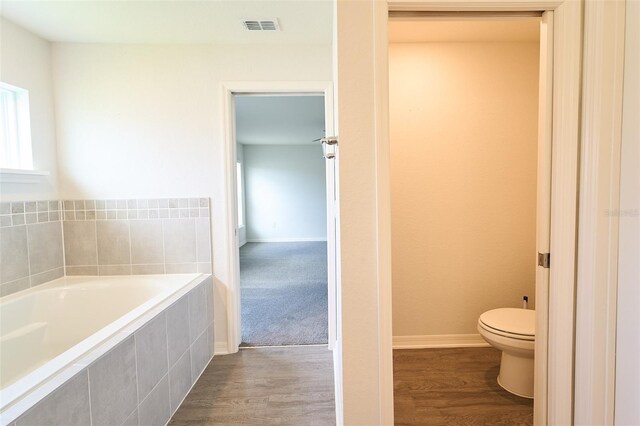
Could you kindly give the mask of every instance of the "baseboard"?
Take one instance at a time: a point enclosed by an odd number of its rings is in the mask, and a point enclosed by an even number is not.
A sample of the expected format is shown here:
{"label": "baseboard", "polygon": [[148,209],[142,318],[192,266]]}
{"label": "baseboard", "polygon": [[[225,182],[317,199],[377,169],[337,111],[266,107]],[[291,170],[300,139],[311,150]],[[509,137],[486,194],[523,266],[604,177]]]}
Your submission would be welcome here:
{"label": "baseboard", "polygon": [[227,341],[216,341],[215,344],[214,351],[214,355],[225,355],[229,354],[228,346]]}
{"label": "baseboard", "polygon": [[271,238],[247,239],[246,242],[254,243],[265,242],[318,242],[327,241],[327,238],[320,238],[314,237],[316,238],[310,237],[312,238]]}
{"label": "baseboard", "polygon": [[472,347],[489,347],[490,345],[478,334],[451,334],[449,335],[420,335],[398,336],[393,336],[393,348],[397,349],[441,348]]}

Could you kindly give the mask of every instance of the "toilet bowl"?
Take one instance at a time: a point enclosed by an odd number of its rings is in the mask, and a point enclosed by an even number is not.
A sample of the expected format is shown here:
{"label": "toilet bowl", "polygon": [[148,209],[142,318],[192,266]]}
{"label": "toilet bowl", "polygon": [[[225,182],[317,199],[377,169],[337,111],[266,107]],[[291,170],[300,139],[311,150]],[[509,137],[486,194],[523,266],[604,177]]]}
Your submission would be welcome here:
{"label": "toilet bowl", "polygon": [[502,351],[500,370],[497,380],[499,385],[510,393],[527,398],[533,398],[534,390],[534,357],[535,335],[535,310],[508,308],[501,308],[485,312],[479,318],[477,327],[480,334],[490,345]]}

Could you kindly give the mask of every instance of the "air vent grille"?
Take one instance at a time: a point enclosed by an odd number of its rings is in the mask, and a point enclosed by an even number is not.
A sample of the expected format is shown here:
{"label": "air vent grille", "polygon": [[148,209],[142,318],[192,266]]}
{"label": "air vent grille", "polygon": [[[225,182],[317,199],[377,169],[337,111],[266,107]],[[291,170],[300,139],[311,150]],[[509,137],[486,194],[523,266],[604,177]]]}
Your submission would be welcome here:
{"label": "air vent grille", "polygon": [[279,28],[278,20],[275,18],[268,19],[247,19],[242,21],[244,28],[249,31],[277,31],[281,28]]}

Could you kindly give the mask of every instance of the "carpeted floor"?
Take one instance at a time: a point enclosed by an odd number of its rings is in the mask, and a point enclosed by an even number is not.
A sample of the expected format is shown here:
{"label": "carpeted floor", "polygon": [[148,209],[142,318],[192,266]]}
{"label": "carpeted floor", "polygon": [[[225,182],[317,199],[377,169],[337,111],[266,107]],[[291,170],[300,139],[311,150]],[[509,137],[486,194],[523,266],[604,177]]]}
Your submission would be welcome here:
{"label": "carpeted floor", "polygon": [[326,344],[328,340],[327,329],[328,312],[327,299],[327,242],[297,242],[295,243],[248,243],[240,248],[241,313],[242,325],[242,346],[262,346]]}

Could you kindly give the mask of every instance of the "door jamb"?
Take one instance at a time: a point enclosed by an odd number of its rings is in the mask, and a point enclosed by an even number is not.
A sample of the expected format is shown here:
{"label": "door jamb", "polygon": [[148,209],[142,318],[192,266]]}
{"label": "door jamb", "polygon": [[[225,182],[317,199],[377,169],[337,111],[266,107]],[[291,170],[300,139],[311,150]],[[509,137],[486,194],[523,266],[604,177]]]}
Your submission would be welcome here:
{"label": "door jamb", "polygon": [[626,13],[626,2],[587,2],[585,6],[584,65],[582,104],[582,136],[580,205],[576,307],[575,377],[575,424],[614,424],[615,399],[618,262],[622,129],[623,85],[624,73]]}
{"label": "door jamb", "polygon": [[[546,412],[537,412],[535,424],[573,424],[573,360],[574,352],[576,267],[577,217],[580,124],[580,92],[582,53],[582,2],[569,0],[546,1],[524,0],[509,1],[505,0],[450,1],[406,0],[399,1],[389,0],[388,5],[390,11],[497,12],[534,11],[542,12],[553,11],[553,116],[552,145],[551,222],[550,248],[553,258],[550,273],[549,301],[548,360],[547,377],[552,379],[547,381],[548,387],[537,391],[545,394]],[[388,97],[388,78],[385,70],[386,60],[378,59],[376,63],[376,90]],[[376,46],[376,57],[381,58],[387,54],[388,40],[379,40]],[[387,152],[389,141],[387,136],[382,136],[376,140],[377,152]],[[377,14],[375,28],[387,24],[388,15],[383,19]],[[393,412],[393,407],[386,404],[381,410]],[[381,210],[389,211],[390,205],[380,205]],[[386,357],[380,362],[390,362]],[[389,317],[380,321],[392,321]]]}
{"label": "door jamb", "polygon": [[[239,263],[237,229],[235,163],[236,165],[235,112],[234,94],[274,95],[302,95],[306,94],[313,95],[322,94],[324,98],[325,112],[325,130],[328,136],[333,135],[334,123],[333,83],[329,81],[303,81],[299,82],[279,81],[229,81],[221,83],[223,140],[225,160],[225,200],[227,207],[228,224],[225,237],[227,243],[229,279],[227,290],[227,341],[228,353],[238,352],[241,341],[241,327],[239,287]],[[328,269],[328,287],[329,349],[333,350],[336,340],[335,332],[337,316],[336,311],[336,292],[338,283],[335,276]],[[327,245],[329,250],[335,250],[335,241],[331,241],[330,229],[327,229]],[[331,214],[328,207],[327,218]]]}

